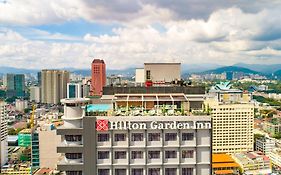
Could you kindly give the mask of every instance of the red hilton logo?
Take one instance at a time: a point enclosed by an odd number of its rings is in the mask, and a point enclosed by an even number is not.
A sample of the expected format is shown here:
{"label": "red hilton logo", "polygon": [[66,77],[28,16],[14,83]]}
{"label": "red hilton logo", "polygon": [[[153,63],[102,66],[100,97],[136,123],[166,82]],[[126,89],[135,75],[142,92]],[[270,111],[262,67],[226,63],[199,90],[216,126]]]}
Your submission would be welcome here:
{"label": "red hilton logo", "polygon": [[104,120],[100,119],[101,120],[96,120],[96,131],[108,131],[108,120]]}

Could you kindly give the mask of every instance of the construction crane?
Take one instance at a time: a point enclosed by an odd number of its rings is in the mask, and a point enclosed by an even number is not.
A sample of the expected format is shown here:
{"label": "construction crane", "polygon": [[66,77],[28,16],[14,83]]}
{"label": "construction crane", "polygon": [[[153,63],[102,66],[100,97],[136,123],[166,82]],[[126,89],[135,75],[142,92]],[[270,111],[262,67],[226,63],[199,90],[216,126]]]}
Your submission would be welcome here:
{"label": "construction crane", "polygon": [[36,107],[34,103],[32,106],[32,111],[30,117],[30,128],[33,129],[34,127],[34,119],[35,111]]}
{"label": "construction crane", "polygon": [[267,113],[265,115],[266,118],[269,118],[269,114],[276,112],[276,110],[272,110]]}

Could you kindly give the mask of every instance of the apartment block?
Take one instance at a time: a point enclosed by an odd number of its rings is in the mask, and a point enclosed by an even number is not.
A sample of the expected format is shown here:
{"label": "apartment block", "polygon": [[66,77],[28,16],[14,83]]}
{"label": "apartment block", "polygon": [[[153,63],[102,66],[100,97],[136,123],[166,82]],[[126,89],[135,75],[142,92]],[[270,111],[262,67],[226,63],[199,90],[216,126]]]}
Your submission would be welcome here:
{"label": "apartment block", "polygon": [[41,73],[41,102],[44,103],[53,104],[57,104],[61,101],[59,100],[67,97],[67,83],[69,83],[69,73],[68,71],[58,70],[42,70]]}

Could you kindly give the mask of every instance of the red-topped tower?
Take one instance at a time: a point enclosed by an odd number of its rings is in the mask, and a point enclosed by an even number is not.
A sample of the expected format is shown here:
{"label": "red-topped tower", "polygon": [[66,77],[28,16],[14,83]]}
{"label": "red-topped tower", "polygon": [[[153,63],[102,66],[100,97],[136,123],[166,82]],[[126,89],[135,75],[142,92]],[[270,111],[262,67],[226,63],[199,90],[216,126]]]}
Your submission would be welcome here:
{"label": "red-topped tower", "polygon": [[103,88],[106,84],[106,65],[104,61],[105,60],[98,59],[94,59],[92,63],[92,77],[91,86],[92,94],[95,95],[102,95],[102,92]]}

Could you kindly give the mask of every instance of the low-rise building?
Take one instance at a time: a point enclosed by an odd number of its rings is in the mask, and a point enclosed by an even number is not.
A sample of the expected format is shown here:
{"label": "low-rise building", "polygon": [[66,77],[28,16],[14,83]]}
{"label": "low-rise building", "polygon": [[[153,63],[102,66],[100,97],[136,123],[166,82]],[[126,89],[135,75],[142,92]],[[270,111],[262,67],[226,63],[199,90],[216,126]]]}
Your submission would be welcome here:
{"label": "low-rise building", "polygon": [[41,99],[41,88],[37,86],[31,86],[30,89],[30,101],[35,101],[33,102],[39,103]]}
{"label": "low-rise building", "polygon": [[15,106],[15,110],[20,112],[24,112],[24,108],[25,110],[28,106],[28,102],[26,100],[16,99]]}
{"label": "low-rise building", "polygon": [[238,163],[241,168],[241,173],[245,174],[246,175],[256,175],[260,174],[264,175],[272,173],[271,165],[269,157],[265,155],[261,152],[244,152],[242,153],[236,153],[232,155],[233,159]]}
{"label": "low-rise building", "polygon": [[264,122],[263,126],[263,130],[267,132],[268,134],[273,135],[280,133],[281,133],[281,118],[273,118],[269,120]]}
{"label": "low-rise building", "polygon": [[273,165],[277,166],[277,167],[281,168],[281,149],[276,149],[272,150],[269,154],[269,157]]}
{"label": "low-rise building", "polygon": [[23,129],[23,130],[19,132],[18,137],[18,146],[25,147],[31,146],[32,137],[31,133],[31,129]]}
{"label": "low-rise building", "polygon": [[239,175],[239,166],[231,156],[232,155],[226,154],[212,154],[212,165],[213,175]]}
{"label": "low-rise building", "polygon": [[57,175],[61,174],[57,171],[53,169],[45,168],[42,168],[38,169],[35,173],[34,171],[34,175]]}
{"label": "low-rise building", "polygon": [[264,153],[266,155],[267,155],[273,150],[275,146],[275,142],[274,140],[269,138],[270,137],[260,137],[262,138],[258,138],[256,141],[256,151],[260,151]]}
{"label": "low-rise building", "polygon": [[1,170],[1,175],[30,175],[31,173],[31,168],[29,164],[20,164],[18,165],[11,165],[3,166]]}

